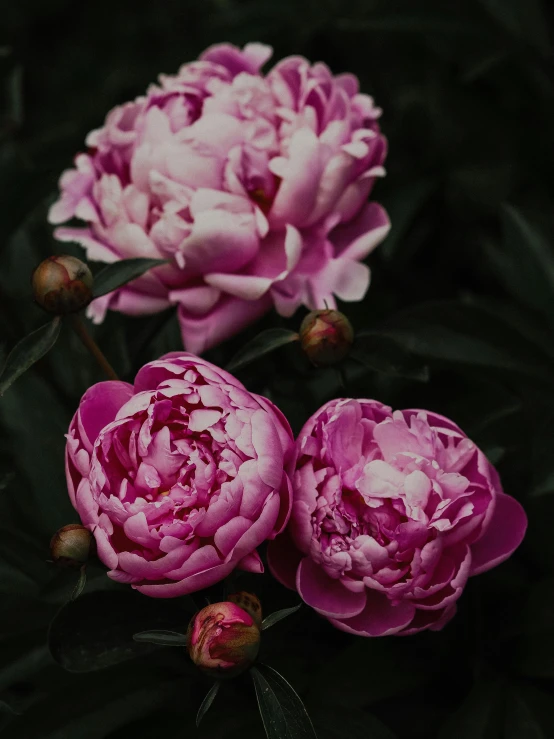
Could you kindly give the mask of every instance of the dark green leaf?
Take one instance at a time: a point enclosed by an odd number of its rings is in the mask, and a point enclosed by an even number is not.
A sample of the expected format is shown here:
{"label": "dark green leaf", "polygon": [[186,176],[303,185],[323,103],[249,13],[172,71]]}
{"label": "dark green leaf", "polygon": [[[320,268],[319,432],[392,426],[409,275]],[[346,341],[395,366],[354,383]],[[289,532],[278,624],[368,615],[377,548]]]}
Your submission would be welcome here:
{"label": "dark green leaf", "polygon": [[367,33],[368,31],[398,33],[429,34],[437,34],[441,35],[450,34],[454,36],[463,35],[479,35],[483,32],[477,24],[464,23],[460,19],[445,15],[434,15],[427,12],[410,13],[410,12],[378,16],[376,13],[372,19],[340,19],[338,23],[340,29]]}
{"label": "dark green leaf", "polygon": [[268,739],[315,739],[316,735],[311,721],[301,700],[289,683],[277,672],[267,665],[260,664],[250,670],[255,688],[259,707],[264,726]]}
{"label": "dark green leaf", "polygon": [[219,690],[221,683],[219,682],[215,682],[205,697],[200,706],[197,714],[196,721],[196,727],[199,726],[202,719],[211,706]]}
{"label": "dark green leaf", "polygon": [[503,322],[499,316],[481,307],[468,303],[459,303],[452,301],[439,301],[430,303],[423,303],[414,308],[392,316],[376,333],[397,343],[405,352],[443,363],[463,365],[489,372],[494,370],[518,374],[532,380],[539,380],[550,386],[552,382],[550,364],[540,348],[517,330],[511,323]]}
{"label": "dark green leaf", "polygon": [[547,20],[543,11],[541,0],[525,0],[525,4],[519,0],[479,0],[494,19],[498,21],[509,33],[527,43],[531,44],[546,55],[550,52],[550,45]]}
{"label": "dark green leaf", "polygon": [[411,182],[399,187],[395,187],[385,204],[391,223],[391,230],[383,244],[379,248],[380,255],[388,261],[394,259],[397,265],[399,259],[405,259],[411,256],[415,245],[410,240],[410,232],[412,224],[418,213],[437,187],[437,181],[427,178],[415,182]]}
{"label": "dark green leaf", "polygon": [[12,385],[15,380],[48,352],[54,345],[59,335],[61,326],[61,318],[56,316],[51,322],[42,326],[25,337],[14,347],[8,356],[0,377],[0,397]]}
{"label": "dark green leaf", "polygon": [[[82,676],[69,682],[58,679],[54,681],[22,716],[14,720],[5,731],[6,739],[103,739],[115,729],[139,718],[144,717],[164,706],[169,710],[174,706],[190,700],[187,682],[174,676],[168,678],[151,664],[146,667],[140,666],[132,670],[112,669],[99,680],[97,675]],[[183,731],[187,729],[187,717],[182,717]]]}
{"label": "dark green leaf", "polygon": [[373,715],[357,709],[322,708],[318,707],[313,710],[314,722],[319,739],[396,739],[396,735],[386,726]]}
{"label": "dark green leaf", "polygon": [[275,328],[264,331],[249,342],[240,350],[235,355],[229,363],[226,368],[229,372],[235,372],[260,357],[271,352],[280,347],[298,340],[298,333],[285,329]]}
{"label": "dark green leaf", "polygon": [[71,600],[76,600],[83,592],[87,582],[86,565],[84,565],[80,568],[78,580],[73,591],[71,595]]}
{"label": "dark green leaf", "polygon": [[161,646],[165,646],[186,647],[187,643],[186,637],[184,634],[172,631],[164,630],[150,630],[137,633],[133,635],[134,642],[155,644]]}
{"label": "dark green leaf", "polygon": [[506,710],[503,739],[551,739],[554,735],[554,716],[552,710],[552,696],[529,685],[523,684],[511,684],[509,688],[506,703]]}
{"label": "dark green leaf", "polygon": [[461,705],[446,722],[439,734],[439,739],[500,739],[503,716],[503,706],[502,685],[498,682],[493,680],[477,682]]}
{"label": "dark green leaf", "polygon": [[404,639],[392,638],[359,639],[342,650],[332,659],[327,659],[312,680],[312,689],[318,700],[327,705],[332,705],[337,702],[349,709],[357,709],[391,697],[400,703],[402,695],[428,683],[440,672],[440,643],[425,640],[411,641],[408,646]]}
{"label": "dark green leaf", "polygon": [[542,313],[554,323],[554,255],[550,245],[537,227],[532,224],[520,211],[510,206],[505,206],[502,210],[503,241],[502,250],[485,241],[485,249],[496,275],[502,280],[507,290],[515,297],[530,307]]}
{"label": "dark green leaf", "polygon": [[350,352],[350,356],[368,369],[392,377],[400,377],[421,382],[429,382],[429,370],[419,357],[405,351],[392,341],[384,339],[375,333],[361,333],[356,336],[355,342]]}
{"label": "dark green leaf", "polygon": [[13,715],[18,715],[18,711],[17,711],[9,704],[5,701],[4,700],[0,700],[0,713],[5,713]]}
{"label": "dark green leaf", "polygon": [[97,592],[84,595],[75,601],[71,601],[62,608],[52,622],[49,632],[49,648],[54,660],[70,672],[87,672],[101,669],[150,652],[154,648],[152,644],[138,643],[132,636],[151,626],[173,626],[177,628],[188,621],[188,615],[181,601],[160,601],[146,598],[137,592],[127,591],[123,592]]}
{"label": "dark green leaf", "polygon": [[143,258],[123,260],[110,264],[95,275],[93,293],[95,298],[105,295],[119,288],[144,274],[150,269],[167,263],[167,260]]}
{"label": "dark green leaf", "polygon": [[283,619],[284,619],[296,612],[301,608],[302,604],[290,608],[284,609],[274,612],[265,618],[262,623],[262,630],[266,630]]}
{"label": "dark green leaf", "polygon": [[554,678],[554,577],[540,579],[531,589],[525,606],[523,626],[524,632],[519,646],[517,663],[520,670],[526,676],[536,678]]}

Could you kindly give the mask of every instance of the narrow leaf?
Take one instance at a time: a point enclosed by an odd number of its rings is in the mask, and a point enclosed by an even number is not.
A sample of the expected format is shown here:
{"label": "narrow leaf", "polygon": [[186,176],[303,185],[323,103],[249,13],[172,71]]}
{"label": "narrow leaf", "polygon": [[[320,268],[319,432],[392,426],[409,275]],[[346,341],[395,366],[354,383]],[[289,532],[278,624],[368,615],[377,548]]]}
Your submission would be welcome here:
{"label": "narrow leaf", "polygon": [[196,727],[199,726],[202,719],[207,712],[211,706],[219,690],[221,684],[219,681],[214,683],[202,702],[199,708],[196,719]]}
{"label": "narrow leaf", "polygon": [[301,608],[302,604],[298,604],[297,606],[289,608],[276,611],[271,614],[264,619],[262,623],[262,630],[266,630],[283,619],[296,612]]}
{"label": "narrow leaf", "polygon": [[49,351],[54,345],[60,333],[61,318],[57,315],[52,321],[29,334],[16,344],[8,356],[0,377],[0,397],[12,385],[14,381]]}
{"label": "narrow leaf", "polygon": [[93,293],[95,298],[105,295],[119,288],[144,274],[151,268],[167,264],[167,260],[144,258],[136,258],[114,262],[103,269],[95,276]]}
{"label": "narrow leaf", "polygon": [[176,632],[164,630],[152,630],[150,631],[145,631],[134,634],[133,637],[134,641],[141,643],[149,643],[161,646],[174,646],[182,647],[186,646],[187,642],[186,635]]}
{"label": "narrow leaf", "polygon": [[86,585],[87,578],[86,571],[86,565],[83,565],[80,569],[79,578],[76,584],[71,596],[71,600],[76,600],[83,592]]}
{"label": "narrow leaf", "polygon": [[227,366],[228,371],[234,372],[242,368],[258,358],[275,350],[280,347],[298,340],[299,337],[297,333],[286,329],[275,328],[264,331],[249,342],[240,350],[236,353]]}
{"label": "narrow leaf", "polygon": [[316,735],[311,721],[301,700],[292,687],[279,673],[267,665],[260,664],[251,670],[260,712],[268,739],[316,739]]}
{"label": "narrow leaf", "polygon": [[84,673],[103,669],[151,653],[159,646],[151,643],[137,643],[132,635],[140,634],[152,627],[162,629],[176,629],[189,618],[187,602],[181,603],[181,599],[151,602],[135,591],[99,591],[84,594],[76,600],[71,600],[62,607],[50,625],[48,639],[50,653],[55,662],[69,672]]}
{"label": "narrow leaf", "polygon": [[420,358],[401,348],[392,341],[374,334],[362,332],[356,336],[354,345],[350,353],[350,357],[371,371],[386,375],[390,377],[397,377],[420,382],[429,382],[429,368]]}

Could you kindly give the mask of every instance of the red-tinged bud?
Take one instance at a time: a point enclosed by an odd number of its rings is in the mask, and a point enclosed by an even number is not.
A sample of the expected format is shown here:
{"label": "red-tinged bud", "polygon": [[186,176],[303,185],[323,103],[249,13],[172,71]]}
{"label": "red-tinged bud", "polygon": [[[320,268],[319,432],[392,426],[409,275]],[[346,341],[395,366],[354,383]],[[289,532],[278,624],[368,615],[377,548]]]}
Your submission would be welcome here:
{"label": "red-tinged bud", "polygon": [[90,555],[94,550],[95,542],[93,535],[83,526],[79,524],[69,524],[58,530],[51,540],[50,547],[51,558],[55,564],[65,567],[79,568],[87,562]]}
{"label": "red-tinged bud", "polygon": [[187,634],[187,650],[194,664],[205,673],[218,679],[234,677],[248,669],[254,662],[258,654],[260,642],[260,629],[251,615],[235,603],[229,601],[209,605],[197,613],[190,622]]}
{"label": "red-tinged bud", "polygon": [[331,365],[339,362],[347,355],[352,345],[354,337],[353,329],[348,319],[341,313],[335,310],[326,309],[310,312],[304,319],[300,328],[300,341],[303,350],[314,365]]}
{"label": "red-tinged bud", "polygon": [[87,265],[79,259],[69,255],[54,255],[43,261],[35,270],[32,277],[32,285],[34,298],[37,303],[48,312],[58,315],[64,315],[76,312],[86,307],[92,300],[93,275]]}

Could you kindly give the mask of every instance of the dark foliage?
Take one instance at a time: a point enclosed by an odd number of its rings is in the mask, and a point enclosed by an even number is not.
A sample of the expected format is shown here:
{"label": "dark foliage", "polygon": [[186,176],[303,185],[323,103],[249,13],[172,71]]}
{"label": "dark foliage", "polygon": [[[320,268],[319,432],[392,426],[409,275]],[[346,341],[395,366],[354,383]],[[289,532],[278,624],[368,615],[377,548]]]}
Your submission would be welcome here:
{"label": "dark foliage", "polygon": [[[288,416],[296,431],[323,402],[340,395],[377,398],[396,407],[424,407],[454,418],[499,468],[506,490],[524,504],[530,519],[529,535],[517,555],[494,571],[469,581],[458,615],[444,631],[405,638],[360,639],[343,634],[305,608],[264,634],[262,661],[280,670],[304,699],[320,739],[544,739],[554,736],[554,543],[554,245],[554,57],[552,47],[552,7],[541,0],[350,0],[166,0],[162,2],[20,0],[1,4],[0,43],[0,346],[5,356],[23,335],[45,323],[45,315],[30,300],[31,269],[58,247],[45,220],[55,194],[57,178],[111,106],[140,94],[159,72],[172,72],[214,41],[273,43],[277,58],[293,53],[326,61],[335,72],[352,71],[383,108],[382,128],[391,142],[387,176],[373,192],[391,213],[393,232],[371,258],[373,283],[365,302],[343,307],[355,328],[367,333],[342,371],[311,368],[293,342],[237,371],[247,386],[272,398]],[[76,338],[64,327],[56,347],[0,397],[0,732],[8,739],[121,739],[157,736],[264,737],[249,676],[225,683],[197,731],[196,713],[210,686],[193,669],[180,650],[133,643],[133,632],[148,629],[186,630],[188,603],[178,607],[126,622],[118,608],[134,594],[107,579],[101,566],[89,567],[86,594],[70,608],[91,607],[84,621],[60,630],[71,612],[55,617],[57,662],[70,661],[74,673],[67,672],[48,654],[47,627],[71,593],[78,575],[47,564],[49,538],[60,526],[77,520],[67,497],[63,465],[64,435],[82,392],[102,376]],[[141,364],[179,346],[177,323],[171,313],[142,320],[111,314],[94,335],[121,376],[129,380]],[[298,330],[300,315],[286,322],[272,315],[207,357],[224,367],[263,328]],[[267,613],[296,604],[295,596],[270,579],[238,576],[238,587],[255,587]]]}

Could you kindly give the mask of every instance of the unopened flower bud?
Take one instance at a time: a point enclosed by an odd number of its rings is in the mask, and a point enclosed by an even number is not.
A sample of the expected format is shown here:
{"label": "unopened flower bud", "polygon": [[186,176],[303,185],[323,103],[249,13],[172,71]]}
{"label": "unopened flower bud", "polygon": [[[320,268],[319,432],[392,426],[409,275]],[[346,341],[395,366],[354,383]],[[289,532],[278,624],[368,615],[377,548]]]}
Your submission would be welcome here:
{"label": "unopened flower bud", "polygon": [[85,564],[94,548],[94,538],[90,531],[80,524],[69,524],[58,530],[51,540],[50,547],[51,557],[54,563],[66,567],[71,567],[78,568]]}
{"label": "unopened flower bud", "polygon": [[251,615],[234,603],[228,601],[209,605],[197,613],[190,622],[187,637],[187,650],[194,664],[207,674],[218,679],[236,676],[250,667],[254,662],[258,654],[260,641],[260,630]]}
{"label": "unopened flower bud", "polygon": [[49,312],[59,315],[63,315],[76,312],[86,307],[92,300],[93,275],[87,265],[79,259],[69,255],[54,255],[43,261],[35,270],[32,277],[32,285],[34,298],[39,305]]}
{"label": "unopened flower bud", "polygon": [[341,313],[335,310],[325,309],[310,312],[304,319],[300,327],[300,340],[302,348],[314,365],[331,365],[340,361],[348,354],[354,339],[353,329],[348,319]]}

